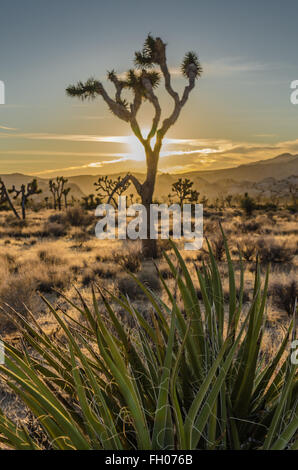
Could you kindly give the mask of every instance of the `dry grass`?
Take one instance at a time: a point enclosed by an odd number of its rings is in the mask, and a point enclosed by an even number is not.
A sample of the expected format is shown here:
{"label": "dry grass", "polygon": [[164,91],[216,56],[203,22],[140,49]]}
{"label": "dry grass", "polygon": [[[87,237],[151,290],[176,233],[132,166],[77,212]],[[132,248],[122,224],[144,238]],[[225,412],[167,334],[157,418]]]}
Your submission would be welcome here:
{"label": "dry grass", "polygon": [[[44,210],[34,213],[30,213],[27,221],[19,222],[10,214],[0,212],[0,275],[2,280],[0,287],[0,302],[9,304],[26,315],[25,304],[41,322],[47,315],[40,300],[39,293],[51,298],[52,303],[59,302],[55,290],[61,291],[73,300],[77,297],[75,287],[88,297],[91,284],[95,283],[115,293],[120,292],[130,297],[133,302],[141,302],[146,312],[146,306],[142,292],[129,277],[125,270],[133,272],[152,289],[160,295],[160,284],[153,266],[142,261],[140,242],[111,240],[99,241],[94,234],[96,220],[93,214],[78,207],[73,207],[59,213],[52,210]],[[253,287],[252,273],[257,253],[264,264],[271,262],[271,285],[270,314],[273,323],[280,319],[285,322],[292,307],[293,287],[289,287],[289,272],[292,280],[297,274],[298,249],[297,240],[297,227],[295,215],[285,211],[276,212],[272,214],[258,212],[254,218],[245,218],[237,209],[226,209],[220,212],[209,208],[204,223],[204,235],[209,238],[222,273],[227,278],[224,250],[218,225],[220,221],[228,237],[230,249],[235,260],[238,259],[238,245],[241,249],[246,271],[245,300],[250,298]],[[206,258],[207,245],[204,241],[203,249],[197,252],[183,251],[183,241],[178,244],[195,280],[196,276],[194,264],[199,266]],[[161,273],[174,290],[176,282],[161,257],[157,262]],[[9,321],[4,313],[0,313],[0,323],[3,331],[11,331]],[[166,239],[159,242],[160,251],[169,249],[169,244]],[[225,299],[228,303],[228,284],[224,290]]]}

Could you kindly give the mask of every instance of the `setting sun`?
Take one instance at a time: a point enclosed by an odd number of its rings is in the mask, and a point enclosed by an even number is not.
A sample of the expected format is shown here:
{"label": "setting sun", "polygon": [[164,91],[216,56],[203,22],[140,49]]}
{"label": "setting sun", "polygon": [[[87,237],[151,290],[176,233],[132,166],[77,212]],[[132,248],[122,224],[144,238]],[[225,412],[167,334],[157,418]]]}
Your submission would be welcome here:
{"label": "setting sun", "polygon": [[[139,161],[144,161],[145,159],[145,153],[143,145],[139,141],[136,136],[132,135],[127,137],[127,141],[130,151],[132,160],[133,159]],[[141,129],[142,135],[146,138],[149,132],[149,128],[143,128],[145,129]],[[156,141],[156,137],[155,137],[151,140],[151,144],[152,148],[154,146]]]}

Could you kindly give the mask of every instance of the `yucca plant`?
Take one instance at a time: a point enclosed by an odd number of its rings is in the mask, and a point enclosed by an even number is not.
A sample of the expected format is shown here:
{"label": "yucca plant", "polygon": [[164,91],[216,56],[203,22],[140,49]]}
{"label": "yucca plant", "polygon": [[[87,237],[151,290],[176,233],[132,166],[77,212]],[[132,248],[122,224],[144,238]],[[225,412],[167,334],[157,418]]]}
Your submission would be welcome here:
{"label": "yucca plant", "polygon": [[[5,365],[1,366],[1,373],[7,384],[23,401],[38,424],[38,429],[14,422],[2,413],[0,417],[0,441],[7,446],[16,449],[105,449],[109,450],[134,449],[298,449],[297,368],[285,355],[295,330],[293,319],[275,356],[267,364],[262,361],[261,349],[265,318],[268,272],[261,287],[260,266],[256,266],[253,300],[248,310],[243,308],[244,272],[240,256],[240,285],[236,287],[235,272],[226,240],[223,234],[229,274],[229,309],[225,312],[221,275],[209,244],[209,262],[196,269],[202,301],[198,301],[198,295],[190,273],[177,247],[173,244],[176,261],[165,252],[164,256],[175,279],[175,288],[172,292],[161,275],[160,279],[169,299],[166,304],[132,274],[149,301],[150,319],[145,319],[128,297],[114,295],[95,286],[93,290],[93,306],[88,306],[82,297],[80,306],[68,301],[85,319],[81,322],[57,311],[44,299],[63,332],[62,336],[50,339],[42,330],[30,313],[28,320],[14,311],[10,315],[22,334],[26,347],[20,350],[5,342]],[[134,326],[129,330],[124,320],[120,320],[114,309],[115,304],[131,316]]]}

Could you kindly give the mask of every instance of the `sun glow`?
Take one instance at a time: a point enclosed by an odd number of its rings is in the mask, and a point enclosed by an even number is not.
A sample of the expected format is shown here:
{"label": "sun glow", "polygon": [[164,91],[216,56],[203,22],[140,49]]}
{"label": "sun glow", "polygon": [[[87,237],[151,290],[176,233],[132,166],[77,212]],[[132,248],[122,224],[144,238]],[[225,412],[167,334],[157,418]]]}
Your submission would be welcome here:
{"label": "sun glow", "polygon": [[[144,161],[146,157],[145,158],[145,153],[144,148],[140,141],[139,141],[135,135],[132,135],[127,137],[127,142],[129,146],[131,155],[131,159],[139,161]],[[149,131],[149,129],[145,128],[141,130],[142,134],[144,138],[147,138]],[[151,146],[155,146],[156,137],[153,137],[151,141]]]}

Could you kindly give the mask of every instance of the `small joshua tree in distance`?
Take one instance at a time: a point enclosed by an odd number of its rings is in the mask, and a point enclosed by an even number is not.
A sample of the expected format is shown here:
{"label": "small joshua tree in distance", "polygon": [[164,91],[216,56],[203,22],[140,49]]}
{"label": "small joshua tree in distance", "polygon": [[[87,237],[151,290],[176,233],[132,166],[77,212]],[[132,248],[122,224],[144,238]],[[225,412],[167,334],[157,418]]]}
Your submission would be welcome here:
{"label": "small joshua tree in distance", "polygon": [[49,180],[49,186],[50,192],[53,194],[54,204],[55,211],[58,205],[59,212],[62,208],[62,197],[64,193],[65,185],[68,181],[67,179],[62,176],[61,177],[57,176],[55,180]]}
{"label": "small joshua tree in distance", "polygon": [[192,189],[193,183],[190,179],[186,178],[182,179],[183,178],[179,178],[176,182],[172,184],[172,188],[173,194],[172,196],[177,197],[179,202],[179,205],[182,206],[184,202],[196,203],[198,201],[199,195],[200,193],[197,191]]}
{"label": "small joshua tree in distance", "polygon": [[38,188],[38,184],[36,179],[33,179],[32,182],[27,183],[27,185],[23,184],[22,184],[20,189],[18,191],[15,187],[15,184],[9,191],[8,189],[9,193],[14,194],[13,199],[17,199],[20,195],[21,197],[22,219],[25,220],[26,216],[26,206],[29,198],[34,195],[39,194],[43,191],[42,190]]}
{"label": "small joshua tree in distance", "polygon": [[63,189],[62,193],[64,197],[65,208],[67,209],[68,205],[67,199],[68,195],[71,190],[70,186],[69,188],[67,188]]}
{"label": "small joshua tree in distance", "polygon": [[[88,79],[85,83],[79,82],[75,85],[70,86],[65,90],[69,96],[84,99],[94,99],[101,96],[115,116],[129,124],[134,134],[143,146],[146,159],[147,172],[145,180],[142,184],[135,176],[129,173],[120,181],[119,186],[131,181],[134,185],[149,216],[155,185],[160,153],[164,137],[168,131],[175,123],[179,117],[182,109],[188,100],[190,93],[194,88],[196,80],[202,73],[202,68],[197,55],[193,52],[186,53],[181,66],[182,73],[188,82],[181,96],[173,89],[171,82],[171,75],[168,68],[166,54],[166,43],[160,38],[149,34],[146,39],[142,50],[135,53],[135,68],[128,71],[125,79],[120,78],[113,70],[108,73],[107,78],[115,87],[115,97],[111,98],[100,81],[93,78]],[[163,75],[165,88],[174,103],[172,113],[161,122],[161,107],[159,99],[155,92]],[[138,112],[142,104],[146,100],[151,104],[154,110],[154,114],[151,127],[147,136],[143,135],[137,119]],[[150,220],[147,220],[147,239],[142,241],[143,253],[145,257],[157,257],[157,247],[156,240],[150,239]],[[123,89],[129,89],[133,96],[130,104],[122,96]]]}

